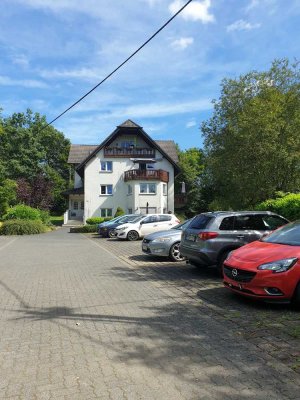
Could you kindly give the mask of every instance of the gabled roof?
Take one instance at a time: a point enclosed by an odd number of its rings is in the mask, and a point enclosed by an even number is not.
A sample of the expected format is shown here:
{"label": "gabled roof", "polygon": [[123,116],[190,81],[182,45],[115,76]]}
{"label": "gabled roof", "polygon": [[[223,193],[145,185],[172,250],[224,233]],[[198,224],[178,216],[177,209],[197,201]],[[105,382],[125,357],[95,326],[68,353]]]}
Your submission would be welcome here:
{"label": "gabled roof", "polygon": [[129,119],[127,120],[117,127],[120,128],[143,128],[131,120]]}
{"label": "gabled roof", "polygon": [[96,145],[71,145],[69,153],[68,161],[67,162],[71,164],[79,164],[91,154],[98,146]]}
{"label": "gabled roof", "polygon": [[[162,140],[158,141],[154,141],[142,128],[142,127],[130,120],[126,120],[126,121],[117,127],[114,132],[105,139],[100,145],[96,146],[72,145],[70,150],[69,159],[74,161],[67,161],[75,164],[79,163],[76,169],[81,175],[82,169],[87,162],[93,157],[105,146],[112,142],[116,136],[124,130],[131,129],[135,131],[142,136],[145,141],[149,143],[152,147],[158,150],[174,167],[177,172],[179,169],[177,164],[178,162],[178,157],[176,148],[176,144],[172,140],[164,141]],[[90,148],[86,150],[88,154],[84,158],[85,146]]]}

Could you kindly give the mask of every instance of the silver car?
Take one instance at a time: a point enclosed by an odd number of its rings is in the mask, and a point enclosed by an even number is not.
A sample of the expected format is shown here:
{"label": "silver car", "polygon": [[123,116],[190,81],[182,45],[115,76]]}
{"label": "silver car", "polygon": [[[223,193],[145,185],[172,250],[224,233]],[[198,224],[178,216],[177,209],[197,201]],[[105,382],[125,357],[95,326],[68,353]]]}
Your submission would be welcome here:
{"label": "silver car", "polygon": [[176,226],[168,230],[161,231],[150,234],[144,237],[142,244],[142,251],[147,254],[152,255],[162,256],[169,257],[173,261],[181,261],[185,258],[180,254],[179,248],[181,237],[182,230],[188,227],[190,220],[188,220],[183,223]]}

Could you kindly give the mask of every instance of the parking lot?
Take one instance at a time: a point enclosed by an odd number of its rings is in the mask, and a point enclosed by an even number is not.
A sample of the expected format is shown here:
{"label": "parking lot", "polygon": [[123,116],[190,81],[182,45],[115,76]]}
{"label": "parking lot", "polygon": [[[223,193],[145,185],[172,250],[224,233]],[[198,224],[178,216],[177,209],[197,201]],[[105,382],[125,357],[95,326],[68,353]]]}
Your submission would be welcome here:
{"label": "parking lot", "polygon": [[300,314],[286,306],[278,306],[253,303],[234,296],[222,287],[221,280],[212,269],[202,271],[190,266],[149,257],[141,253],[141,242],[126,242],[100,238],[96,235],[71,234],[64,228],[48,234],[15,238],[0,238],[0,301],[1,305],[0,334],[1,341],[0,364],[0,399],[127,399],[198,399],[299,399],[299,328]]}
{"label": "parking lot", "polygon": [[240,336],[254,344],[261,349],[299,373],[300,373],[300,312],[285,304],[270,304],[257,302],[240,297],[233,294],[223,287],[222,279],[214,268],[197,268],[184,262],[174,263],[163,257],[146,256],[141,250],[141,241],[130,242],[113,239],[102,239],[95,235],[91,235],[93,239],[120,257],[132,270],[132,280],[137,276],[164,288],[169,287],[180,292],[193,299],[197,299],[205,304],[219,316],[220,320],[230,321],[236,331],[236,335]]}

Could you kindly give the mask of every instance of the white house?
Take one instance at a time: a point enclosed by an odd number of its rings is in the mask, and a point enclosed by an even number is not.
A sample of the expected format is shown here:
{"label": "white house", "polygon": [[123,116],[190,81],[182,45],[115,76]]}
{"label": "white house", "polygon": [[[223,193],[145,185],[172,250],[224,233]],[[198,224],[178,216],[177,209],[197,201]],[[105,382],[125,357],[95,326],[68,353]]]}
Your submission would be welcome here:
{"label": "white house", "polygon": [[161,213],[174,212],[174,178],[179,171],[177,164],[178,160],[175,142],[171,140],[154,141],[142,128],[131,120],[127,120],[116,128],[114,132],[109,136],[98,146],[86,145],[72,145],[70,151],[68,162],[74,166],[74,189],[68,190],[69,202],[69,208],[64,220],[81,220],[85,222],[87,218],[99,216],[105,217],[113,216],[119,206],[127,213]]}

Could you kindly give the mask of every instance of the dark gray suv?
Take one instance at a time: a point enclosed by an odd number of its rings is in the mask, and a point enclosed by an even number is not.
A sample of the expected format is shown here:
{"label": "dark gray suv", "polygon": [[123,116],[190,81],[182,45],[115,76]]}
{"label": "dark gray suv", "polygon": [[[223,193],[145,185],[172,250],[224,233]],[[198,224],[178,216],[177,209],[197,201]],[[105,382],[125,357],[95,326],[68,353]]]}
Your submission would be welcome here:
{"label": "dark gray suv", "polygon": [[265,234],[289,222],[283,217],[268,211],[257,211],[227,212],[220,211],[214,212],[203,213],[196,216],[182,233],[180,248],[180,253],[192,264],[199,266],[206,266],[215,265],[220,269],[229,252],[251,242],[259,239]]}

